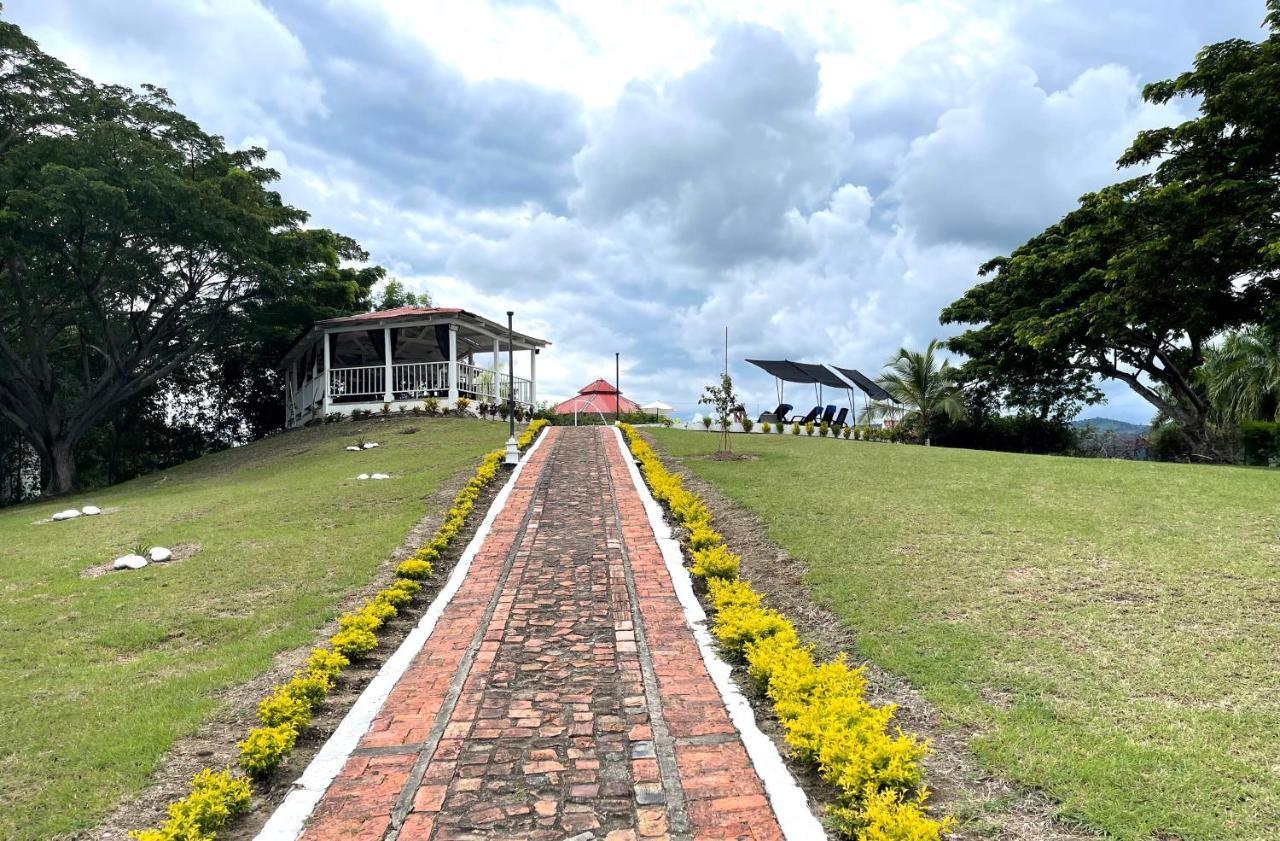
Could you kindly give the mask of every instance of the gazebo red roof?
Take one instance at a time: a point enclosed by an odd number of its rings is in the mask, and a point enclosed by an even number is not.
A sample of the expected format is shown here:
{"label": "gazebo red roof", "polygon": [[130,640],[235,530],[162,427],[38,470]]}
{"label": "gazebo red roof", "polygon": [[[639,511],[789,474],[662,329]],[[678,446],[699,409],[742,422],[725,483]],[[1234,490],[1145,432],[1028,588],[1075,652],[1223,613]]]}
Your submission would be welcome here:
{"label": "gazebo red roof", "polygon": [[567,414],[597,412],[604,414],[613,414],[616,398],[618,411],[625,413],[640,411],[638,404],[622,396],[614,386],[604,379],[598,379],[581,388],[577,395],[555,406],[552,410],[557,414]]}
{"label": "gazebo red roof", "polygon": [[329,325],[369,320],[393,319],[408,316],[423,316],[439,314],[457,314],[467,312],[460,308],[432,307],[403,306],[397,308],[356,314],[356,315],[327,319],[317,323]]}

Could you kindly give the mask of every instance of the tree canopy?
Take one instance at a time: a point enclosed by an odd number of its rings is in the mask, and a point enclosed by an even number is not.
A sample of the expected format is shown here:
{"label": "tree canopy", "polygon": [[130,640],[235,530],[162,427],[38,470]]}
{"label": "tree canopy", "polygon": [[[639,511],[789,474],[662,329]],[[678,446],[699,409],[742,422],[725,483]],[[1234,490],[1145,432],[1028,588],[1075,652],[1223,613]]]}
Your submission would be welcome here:
{"label": "tree canopy", "polygon": [[[0,20],[0,289],[0,417],[18,430],[42,458],[49,492],[65,492],[76,487],[75,445],[125,403],[140,400],[175,378],[238,379],[237,363],[262,378],[263,358],[314,317],[356,311],[368,305],[370,288],[382,275],[380,268],[343,268],[343,261],[367,258],[354,242],[330,232],[303,229],[307,214],[284,203],[271,186],[279,174],[264,165],[262,149],[233,150],[179,113],[161,88],[97,85],[45,53],[15,26]],[[215,365],[207,358],[214,349],[222,355]],[[204,356],[206,365],[188,365]]]}
{"label": "tree canopy", "polygon": [[1119,163],[1153,167],[1147,173],[1082,197],[1077,209],[1006,256],[983,265],[985,280],[943,311],[942,322],[979,325],[950,341],[950,347],[968,357],[967,371],[999,387],[1013,405],[1033,406],[1036,399],[1091,402],[1101,397],[1093,385],[1095,376],[1122,381],[1204,445],[1211,406],[1195,376],[1213,339],[1225,331],[1280,318],[1280,0],[1268,0],[1269,37],[1258,43],[1235,39],[1204,48],[1192,69],[1175,79],[1148,85],[1143,97],[1154,103],[1192,95],[1200,100],[1198,116],[1176,126],[1141,133]]}

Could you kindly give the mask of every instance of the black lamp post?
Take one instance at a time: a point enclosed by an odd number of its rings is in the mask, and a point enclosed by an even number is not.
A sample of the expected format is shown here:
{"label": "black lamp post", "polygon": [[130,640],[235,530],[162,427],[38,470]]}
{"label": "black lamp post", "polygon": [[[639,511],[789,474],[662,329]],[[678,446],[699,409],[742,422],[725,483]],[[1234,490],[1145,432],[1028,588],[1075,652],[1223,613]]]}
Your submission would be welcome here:
{"label": "black lamp post", "polygon": [[508,321],[508,396],[509,438],[506,444],[504,459],[504,464],[513,467],[519,462],[519,456],[515,433],[514,369],[513,364],[513,311],[507,311]]}
{"label": "black lamp post", "polygon": [[620,387],[620,353],[615,351],[615,426],[620,420],[620,396],[621,392]]}

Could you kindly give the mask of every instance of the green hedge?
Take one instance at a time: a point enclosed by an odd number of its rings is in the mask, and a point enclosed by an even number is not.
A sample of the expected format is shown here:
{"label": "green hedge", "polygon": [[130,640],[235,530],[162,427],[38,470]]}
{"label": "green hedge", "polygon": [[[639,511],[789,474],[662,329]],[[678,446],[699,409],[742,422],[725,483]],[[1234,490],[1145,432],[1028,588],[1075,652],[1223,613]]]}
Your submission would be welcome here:
{"label": "green hedge", "polygon": [[1242,456],[1246,464],[1268,466],[1280,461],[1280,423],[1264,421],[1248,421],[1240,424]]}

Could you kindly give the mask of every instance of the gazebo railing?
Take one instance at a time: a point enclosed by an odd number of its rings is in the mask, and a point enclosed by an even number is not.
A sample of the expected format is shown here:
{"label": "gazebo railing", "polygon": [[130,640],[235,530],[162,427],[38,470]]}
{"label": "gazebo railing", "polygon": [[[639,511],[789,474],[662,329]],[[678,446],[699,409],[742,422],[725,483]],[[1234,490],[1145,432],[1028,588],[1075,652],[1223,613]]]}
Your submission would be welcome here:
{"label": "gazebo railing", "polygon": [[385,367],[380,365],[331,369],[329,384],[330,398],[368,397],[382,399],[385,393]]}
{"label": "gazebo railing", "polygon": [[[504,403],[508,397],[508,388],[512,378],[506,373],[459,363],[459,393],[483,402]],[[527,378],[514,377],[515,401],[523,405],[532,405],[532,383]]]}
{"label": "gazebo railing", "polygon": [[[396,363],[391,368],[391,392],[394,400],[404,401],[447,396],[450,390],[448,362],[423,362],[419,363]],[[332,400],[365,398],[368,403],[385,400],[386,367],[382,365],[332,368],[329,379],[329,395]],[[505,402],[512,379],[508,374],[458,362],[458,395],[484,402]],[[525,405],[532,405],[532,382],[526,378],[514,377],[515,402]]]}
{"label": "gazebo railing", "polygon": [[449,388],[448,362],[424,362],[422,363],[397,363],[392,366],[392,391],[397,399],[424,399],[431,396],[440,396],[447,393]]}

